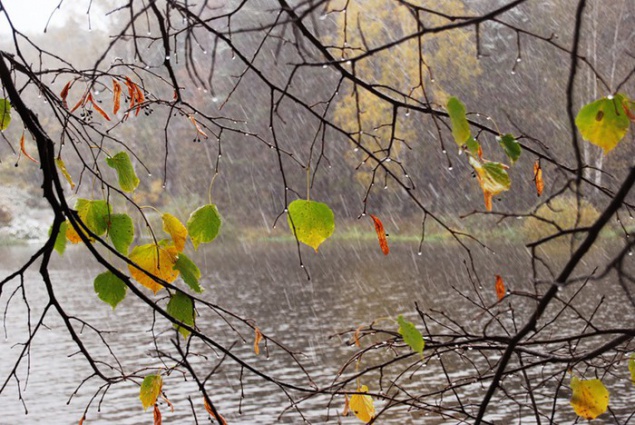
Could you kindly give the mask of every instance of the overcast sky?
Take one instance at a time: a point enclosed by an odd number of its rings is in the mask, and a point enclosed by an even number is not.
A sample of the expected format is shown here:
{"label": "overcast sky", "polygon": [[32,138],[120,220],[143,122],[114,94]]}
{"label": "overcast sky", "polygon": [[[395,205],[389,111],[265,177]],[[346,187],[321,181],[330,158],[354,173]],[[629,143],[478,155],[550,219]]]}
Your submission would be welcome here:
{"label": "overcast sky", "polygon": [[[91,0],[63,0],[59,10],[55,10],[60,3],[60,0],[3,0],[2,2],[8,12],[15,27],[22,32],[29,33],[43,32],[47,22],[52,13],[54,13],[50,23],[50,28],[60,27],[64,25],[66,21],[66,16],[72,13],[85,17],[80,21],[88,30],[88,20],[86,14]],[[97,4],[93,2],[91,15],[92,25],[94,29],[99,23],[103,17],[103,11]],[[4,14],[0,12],[0,33],[5,34],[9,33],[9,28]]]}

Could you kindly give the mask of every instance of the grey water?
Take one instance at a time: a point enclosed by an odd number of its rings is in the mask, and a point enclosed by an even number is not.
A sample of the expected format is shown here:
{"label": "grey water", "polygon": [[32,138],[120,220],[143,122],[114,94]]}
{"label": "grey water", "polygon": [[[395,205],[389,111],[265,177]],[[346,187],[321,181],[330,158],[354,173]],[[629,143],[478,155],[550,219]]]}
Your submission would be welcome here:
{"label": "grey water", "polygon": [[[294,243],[278,242],[243,243],[235,241],[215,243],[202,248],[193,257],[203,270],[203,298],[255,322],[261,330],[295,352],[314,381],[322,387],[332,382],[341,366],[356,352],[349,334],[341,337],[334,335],[379,320],[376,326],[397,331],[393,319],[401,313],[422,328],[415,311],[415,301],[423,311],[439,310],[468,324],[479,320],[480,312],[453,288],[474,296],[464,262],[466,253],[455,245],[438,243],[427,246],[419,256],[417,243],[393,243],[391,255],[383,256],[374,242],[340,241],[325,243],[318,254],[303,249],[303,259],[311,275],[310,282],[301,268]],[[91,378],[77,390],[78,386],[92,372],[56,313],[51,310],[17,371],[19,382],[11,378],[0,396],[0,424],[77,424],[102,382]],[[114,311],[95,296],[92,281],[104,269],[80,247],[70,247],[62,258],[55,254],[50,269],[56,295],[66,312],[100,329],[127,373],[149,374],[162,370],[163,364],[155,355],[152,312],[130,294]],[[238,375],[241,370],[227,359],[205,386],[213,402],[230,424],[302,423],[302,418],[292,409],[279,416],[290,403],[282,391],[245,371],[241,387]],[[0,312],[5,316],[0,345],[0,377],[5,383],[27,338],[27,318],[35,325],[48,298],[37,270],[38,263],[25,274],[24,294],[19,290],[9,299],[19,280],[6,285],[0,299]],[[307,386],[307,379],[284,352],[268,343],[269,353],[253,354],[253,335],[240,330],[244,340],[213,312],[200,307],[196,325],[252,365],[296,385]],[[115,384],[91,403],[84,424],[152,424],[152,409],[144,412],[139,399],[138,379]],[[163,389],[174,407],[174,413],[162,402],[163,424],[210,424],[196,385],[177,370],[166,376]],[[488,256],[489,268],[504,276],[509,288],[532,291],[526,250],[504,246]],[[598,323],[616,323],[635,319],[616,285],[604,285],[585,292],[580,308],[594,309],[600,296],[607,298],[595,317]],[[361,423],[354,415],[341,416],[344,400],[340,397],[319,396],[299,405],[311,423]],[[610,383],[612,411],[622,419],[634,410],[635,398],[624,361],[622,375],[605,377],[605,383]],[[568,377],[554,401],[554,385],[536,391],[538,405],[548,411],[557,403],[555,422],[570,423],[576,419],[569,405]],[[507,401],[500,395],[490,407],[487,418],[495,423],[536,423],[530,411],[519,412],[518,405]],[[457,424],[457,418],[431,413],[411,412],[403,408],[381,417],[380,423]],[[36,246],[0,247],[0,277],[17,269],[35,252]],[[415,387],[444,385],[446,379],[436,355],[408,381]],[[192,344],[193,362],[202,377],[220,362],[212,350],[200,344]],[[113,363],[101,342],[89,328],[73,322],[90,352]],[[161,349],[171,349],[169,341],[175,334],[167,322],[158,317],[154,329]],[[445,365],[453,380],[464,379],[470,366],[448,355]],[[466,384],[463,401],[474,403],[474,414],[486,387]],[[495,302],[492,276],[485,277],[481,295]],[[520,390],[524,381],[511,379],[505,383],[507,391]],[[613,423],[607,413],[594,423]],[[387,350],[374,354],[388,358],[394,354]],[[607,261],[603,253],[595,253],[598,262]],[[433,399],[433,403],[454,403],[450,400]],[[375,401],[378,412],[385,403]],[[545,377],[531,377],[537,383]],[[29,300],[29,313],[23,298]],[[110,369],[100,364],[107,375]]]}

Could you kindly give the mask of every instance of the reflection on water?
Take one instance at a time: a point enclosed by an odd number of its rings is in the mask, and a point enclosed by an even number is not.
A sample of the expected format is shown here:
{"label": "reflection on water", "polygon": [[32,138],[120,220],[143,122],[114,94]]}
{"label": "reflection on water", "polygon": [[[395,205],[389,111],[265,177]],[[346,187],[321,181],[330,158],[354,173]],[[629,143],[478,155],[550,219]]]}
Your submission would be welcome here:
{"label": "reflection on water", "polygon": [[[202,248],[195,258],[203,271],[204,298],[255,321],[264,332],[284,343],[292,350],[304,352],[303,364],[320,386],[330,383],[340,366],[355,351],[343,339],[329,337],[342,330],[353,329],[381,317],[393,317],[402,313],[414,320],[414,301],[425,311],[442,310],[469,323],[478,313],[467,299],[458,296],[452,287],[462,288],[468,294],[473,291],[463,264],[464,254],[454,247],[436,245],[418,257],[415,246],[393,244],[391,255],[385,258],[374,244],[347,243],[338,247],[335,242],[306,259],[313,280],[307,281],[299,266],[294,245],[271,243],[248,245],[218,243]],[[0,424],[28,423],[73,424],[79,421],[87,404],[102,383],[97,380],[88,380],[67,403],[83,379],[90,376],[91,370],[64,329],[62,321],[51,311],[17,373],[28,415],[19,400],[16,380],[11,380],[0,399],[3,410]],[[78,248],[72,248],[62,257],[54,257],[51,274],[59,298],[67,312],[101,329],[128,374],[147,366],[149,374],[162,365],[154,356],[151,327],[152,315],[148,308],[129,297],[114,311],[95,297],[91,282],[102,269]],[[245,373],[242,389],[237,378],[240,371],[226,361],[206,385],[212,398],[230,424],[272,423],[288,404],[283,393],[249,373]],[[3,380],[10,372],[26,338],[26,318],[36,323],[46,300],[46,294],[36,272],[25,274],[30,313],[25,306],[20,292],[15,294],[6,313],[6,337],[0,346],[0,374]],[[244,343],[217,317],[205,309],[197,323],[200,328],[227,346],[239,342],[232,352],[245,358],[256,367],[270,371],[277,377],[306,387],[307,382],[289,360],[274,348],[269,355],[253,356],[252,335],[246,335]],[[102,400],[98,397],[89,410],[85,424],[132,424],[153,422],[151,412],[143,413],[136,383],[129,381],[112,386]],[[199,423],[209,423],[195,384],[174,371],[165,381],[164,388],[175,408],[173,414],[162,404],[165,424],[195,423],[191,415],[193,405]],[[510,287],[532,291],[528,271],[518,269],[518,264],[527,264],[526,250],[511,251],[505,248],[503,261],[497,255],[490,255]],[[594,290],[588,301],[591,306],[604,294],[611,306],[597,313],[633,321],[633,314],[613,289],[602,287]],[[343,400],[334,400],[328,410],[329,398],[321,397],[303,405],[308,418],[317,423],[325,422],[327,413],[334,424],[343,406]],[[4,276],[24,262],[35,249],[27,247],[0,248],[0,275]],[[446,381],[435,357],[414,376],[413,385],[443,385]],[[114,363],[92,330],[75,322],[92,353]],[[204,375],[220,361],[200,344],[193,344],[190,351],[204,353],[206,357],[194,357],[193,364]],[[513,406],[501,402],[492,407],[489,419],[506,423],[519,415]],[[461,380],[469,371],[460,358],[448,355],[443,359],[453,381]],[[383,419],[381,423],[421,423],[422,418],[403,409]],[[168,323],[158,322],[159,348],[169,349],[174,335]],[[563,421],[572,421],[566,389],[561,391],[558,401]],[[484,391],[480,383],[465,386],[466,399],[477,403]],[[546,395],[537,401],[548,410],[553,402],[554,387],[548,386],[537,391]],[[633,409],[627,400],[610,401],[614,411]],[[299,416],[291,411],[280,418],[281,423],[301,423]],[[455,419],[427,416],[426,423],[456,423]],[[16,283],[5,288],[1,299],[3,311]],[[623,380],[615,380],[613,391],[628,392]],[[359,423],[355,417],[340,418],[341,423]]]}

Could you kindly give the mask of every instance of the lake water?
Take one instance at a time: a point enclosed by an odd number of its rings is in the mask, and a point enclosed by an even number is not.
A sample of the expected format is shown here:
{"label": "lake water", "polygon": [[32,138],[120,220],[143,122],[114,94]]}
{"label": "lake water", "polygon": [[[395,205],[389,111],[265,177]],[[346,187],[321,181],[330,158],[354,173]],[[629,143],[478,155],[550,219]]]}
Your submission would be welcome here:
{"label": "lake water", "polygon": [[[221,241],[202,248],[194,257],[203,271],[204,298],[255,321],[262,330],[295,351],[303,352],[302,363],[317,384],[323,386],[332,381],[341,365],[356,351],[348,338],[332,337],[339,332],[370,324],[374,320],[403,314],[423,329],[414,309],[415,300],[423,311],[439,310],[465,322],[468,328],[484,322],[483,313],[453,289],[453,285],[471,297],[476,297],[463,263],[465,255],[458,247],[437,243],[425,245],[423,255],[417,255],[418,244],[392,244],[392,253],[384,258],[375,242],[329,241],[317,254],[303,249],[303,256],[313,279],[308,282],[298,262],[295,244],[275,242],[254,244]],[[29,355],[19,368],[20,387],[27,409],[19,400],[16,381],[12,379],[0,398],[0,424],[78,424],[88,402],[102,383],[97,380],[88,380],[67,405],[70,396],[91,372],[56,314],[52,311],[37,335]],[[163,364],[156,358],[151,329],[153,317],[149,309],[130,295],[114,311],[94,295],[92,279],[103,270],[78,247],[71,247],[62,258],[56,254],[50,271],[59,298],[66,311],[101,329],[127,374],[148,367],[143,374],[156,372]],[[273,424],[288,403],[282,392],[245,371],[240,387],[237,368],[227,360],[206,385],[207,391],[229,424]],[[253,335],[243,328],[245,343],[216,314],[206,309],[199,309],[198,326],[226,347],[238,343],[231,351],[255,366],[278,377],[305,387],[308,383],[279,348],[255,357],[253,353]],[[139,385],[129,381],[112,386],[100,403],[101,393],[90,407],[85,424],[152,424],[152,411],[144,412],[138,398]],[[529,255],[524,248],[499,247],[498,254],[475,254],[476,261],[491,272],[482,274],[486,286],[480,292],[494,304],[493,273],[502,274],[511,289],[533,292],[528,271],[518,265],[528,264]],[[210,423],[195,385],[176,371],[165,379],[164,390],[175,407],[173,414],[163,403],[162,408],[164,424],[194,424],[192,405],[199,424]],[[635,315],[615,284],[590,284],[576,299],[581,309],[593,310],[602,297],[606,298],[594,317],[606,327],[632,325]],[[6,332],[0,345],[0,374],[4,383],[25,341],[27,312],[20,292],[16,294],[6,310]],[[447,354],[440,358],[434,355],[407,382],[414,388],[441,388],[447,384],[441,365],[445,367],[452,382],[463,379],[471,371],[468,353],[464,357]],[[524,384],[520,377],[509,377],[503,385],[508,394],[500,394],[490,408],[488,418],[497,423],[532,423],[536,421],[528,410],[519,413],[518,405],[508,398]],[[624,360],[619,372],[602,378],[611,391],[611,410],[621,420],[634,411],[635,396]],[[321,395],[300,406],[312,423],[335,423],[360,424],[354,416],[340,417],[343,404],[341,397],[333,399]],[[411,413],[400,407],[377,423],[424,423],[428,424],[457,423],[457,419],[432,413]],[[46,302],[46,293],[35,269],[25,275],[31,321],[35,324]],[[558,379],[549,379],[549,368],[542,368],[529,378],[537,386],[537,403],[549,413]],[[36,247],[0,247],[0,277],[16,269],[35,251]],[[205,376],[220,360],[210,349],[197,342],[191,348],[195,368]],[[557,398],[556,421],[569,423],[576,419],[569,405],[568,376]],[[94,355],[114,363],[93,332],[76,324]],[[168,350],[174,334],[167,322],[157,317],[158,348]],[[463,402],[474,402],[473,412],[485,391],[479,383],[462,386]],[[362,368],[394,355],[386,349],[364,359]],[[0,299],[0,310],[3,314],[16,282],[7,285]],[[290,410],[278,420],[282,423],[303,423],[299,415]],[[532,303],[519,302],[514,310],[519,324]],[[606,259],[604,252],[595,254],[585,265],[588,270]],[[377,326],[397,331],[397,325],[386,319]],[[606,413],[596,423],[613,423],[615,419]],[[429,402],[455,404],[455,400],[435,398]],[[571,317],[571,331],[580,331],[580,324]],[[472,359],[483,364],[497,359]]]}

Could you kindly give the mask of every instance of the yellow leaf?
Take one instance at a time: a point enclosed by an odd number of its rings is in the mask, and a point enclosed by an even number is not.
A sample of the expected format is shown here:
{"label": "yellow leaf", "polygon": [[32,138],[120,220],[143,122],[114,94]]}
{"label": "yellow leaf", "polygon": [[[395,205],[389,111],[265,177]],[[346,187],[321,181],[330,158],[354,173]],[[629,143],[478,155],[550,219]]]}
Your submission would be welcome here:
{"label": "yellow leaf", "polygon": [[613,96],[610,96],[597,100],[586,105],[581,109],[575,119],[575,123],[584,139],[602,148],[605,155],[614,148],[623,139],[627,132],[630,124],[630,120],[627,112],[628,108],[628,99],[622,94],[618,93]]}
{"label": "yellow leaf", "polygon": [[256,328],[255,326],[254,350],[255,354],[259,356],[260,350],[259,345],[263,338],[262,334],[257,326]]}
{"label": "yellow leaf", "polygon": [[599,379],[581,380],[575,376],[572,376],[570,384],[573,392],[571,400],[571,404],[576,414],[586,419],[591,420],[602,414],[607,410],[609,401],[609,392]]}
{"label": "yellow leaf", "polygon": [[62,157],[55,158],[55,162],[58,168],[67,181],[70,185],[72,191],[75,187],[75,184],[71,176],[66,167],[64,161],[60,158]]}
{"label": "yellow leaf", "polygon": [[635,384],[635,353],[632,353],[630,357],[629,363],[628,366],[631,376],[631,380],[634,386]]}
{"label": "yellow leaf", "polygon": [[537,196],[541,196],[543,192],[544,188],[543,174],[542,169],[540,165],[540,161],[538,159],[534,164],[534,179],[537,195]]}
{"label": "yellow leaf", "polygon": [[486,209],[491,212],[492,206],[492,198],[502,192],[510,189],[511,181],[506,171],[508,167],[504,164],[480,159],[468,153],[469,156],[468,161],[475,171],[478,182],[483,192]]}
{"label": "yellow leaf", "polygon": [[168,213],[162,215],[163,226],[163,230],[170,235],[178,252],[182,252],[184,250],[187,237],[188,233],[187,229],[176,217]]}
{"label": "yellow leaf", "polygon": [[[173,268],[177,260],[178,252],[174,246],[162,246],[155,244],[147,244],[135,247],[129,255],[129,259],[148,272],[157,277],[169,283],[173,282],[179,276],[179,271]],[[131,265],[128,265],[132,277],[144,286],[156,293],[163,288],[156,280],[138,268]]]}
{"label": "yellow leaf", "polygon": [[[371,396],[367,395],[357,394],[353,394],[350,399],[349,406],[350,408],[356,416],[358,418],[365,423],[370,422],[374,418],[375,414],[375,410],[373,400]],[[357,389],[357,392],[364,393],[368,392],[368,387],[365,385],[363,385]]]}

